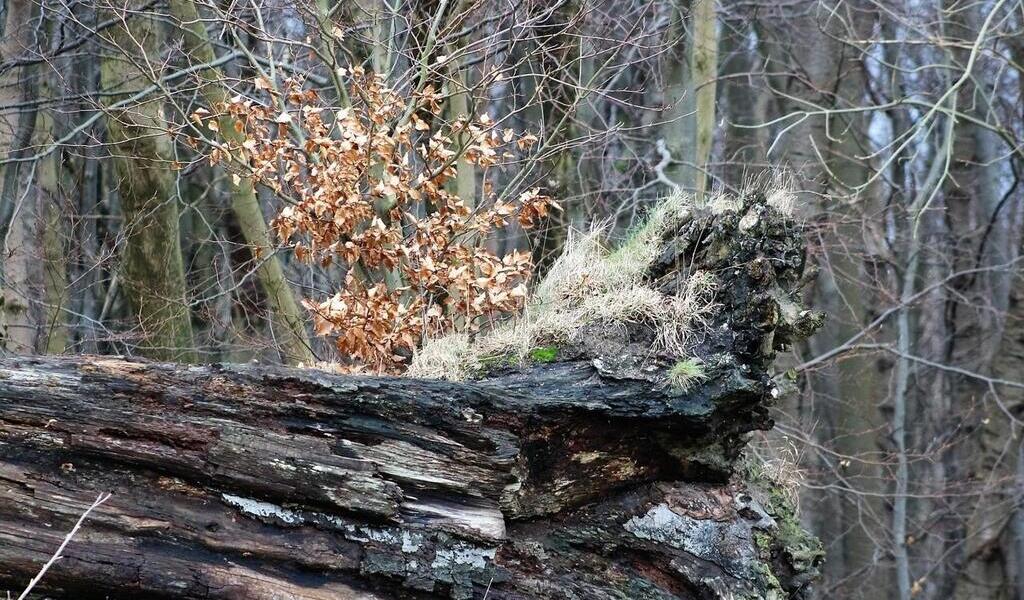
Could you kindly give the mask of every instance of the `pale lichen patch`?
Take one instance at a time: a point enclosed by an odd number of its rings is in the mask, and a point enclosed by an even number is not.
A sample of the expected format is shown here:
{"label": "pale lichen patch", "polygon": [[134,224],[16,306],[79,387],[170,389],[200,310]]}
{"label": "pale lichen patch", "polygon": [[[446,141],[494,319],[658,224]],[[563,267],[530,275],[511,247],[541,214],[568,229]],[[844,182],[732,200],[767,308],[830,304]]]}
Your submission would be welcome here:
{"label": "pale lichen patch", "polygon": [[224,502],[236,508],[248,516],[263,520],[270,519],[277,520],[290,525],[298,525],[304,522],[303,518],[295,512],[275,504],[225,493],[220,496]]}
{"label": "pale lichen patch", "polygon": [[9,385],[22,385],[34,387],[75,388],[81,383],[81,377],[76,374],[57,373],[40,369],[28,368],[6,369],[0,367],[0,377]]}
{"label": "pale lichen patch", "polygon": [[431,567],[436,570],[452,570],[460,566],[469,567],[473,569],[482,570],[486,568],[489,561],[493,560],[496,554],[496,548],[480,548],[464,544],[460,544],[450,549],[438,549]]}
{"label": "pale lichen patch", "polygon": [[739,578],[745,578],[751,571],[751,565],[759,560],[754,543],[751,524],[742,519],[721,522],[713,519],[699,519],[675,512],[667,505],[663,503],[650,508],[643,516],[634,516],[624,524],[624,528],[637,537],[680,549],[701,559],[718,565],[727,572]]}
{"label": "pale lichen patch", "polygon": [[403,531],[402,536],[402,553],[412,553],[419,550],[423,541],[423,536],[419,534]]}

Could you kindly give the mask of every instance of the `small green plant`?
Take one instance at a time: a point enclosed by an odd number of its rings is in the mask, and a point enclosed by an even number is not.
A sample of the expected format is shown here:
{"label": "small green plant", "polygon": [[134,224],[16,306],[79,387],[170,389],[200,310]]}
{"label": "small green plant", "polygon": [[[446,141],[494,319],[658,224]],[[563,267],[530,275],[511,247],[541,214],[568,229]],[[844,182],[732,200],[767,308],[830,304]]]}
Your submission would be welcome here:
{"label": "small green plant", "polygon": [[677,390],[683,392],[690,390],[693,386],[707,380],[707,374],[703,364],[698,359],[692,358],[688,358],[679,361],[669,370],[668,377],[670,384]]}

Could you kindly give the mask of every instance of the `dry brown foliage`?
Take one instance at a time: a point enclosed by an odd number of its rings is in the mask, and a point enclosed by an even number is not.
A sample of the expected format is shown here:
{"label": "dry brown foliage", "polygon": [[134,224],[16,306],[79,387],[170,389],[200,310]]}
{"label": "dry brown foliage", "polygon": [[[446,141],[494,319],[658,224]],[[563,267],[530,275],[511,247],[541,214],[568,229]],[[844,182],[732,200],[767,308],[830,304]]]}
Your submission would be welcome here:
{"label": "dry brown foliage", "polygon": [[473,208],[473,199],[463,199],[445,185],[456,177],[460,160],[487,168],[514,157],[509,147],[528,148],[538,138],[500,129],[487,115],[445,122],[440,118],[442,97],[430,86],[408,98],[387,87],[382,78],[353,68],[350,107],[336,109],[323,106],[317,94],[293,78],[279,90],[261,78],[255,86],[267,94],[267,104],[238,96],[213,109],[219,113],[196,112],[194,120],[215,132],[230,121],[235,131],[213,149],[210,160],[243,168],[252,179],[272,189],[289,203],[270,224],[282,242],[291,242],[299,260],[326,266],[339,259],[348,269],[341,289],[330,298],[302,302],[312,312],[317,335],[334,336],[346,371],[401,372],[422,338],[455,331],[474,331],[490,318],[520,309],[527,294],[526,282],[532,267],[529,255],[516,251],[500,257],[482,245],[488,234],[515,219],[529,228],[554,204],[534,188],[509,203],[485,187],[483,200]]}

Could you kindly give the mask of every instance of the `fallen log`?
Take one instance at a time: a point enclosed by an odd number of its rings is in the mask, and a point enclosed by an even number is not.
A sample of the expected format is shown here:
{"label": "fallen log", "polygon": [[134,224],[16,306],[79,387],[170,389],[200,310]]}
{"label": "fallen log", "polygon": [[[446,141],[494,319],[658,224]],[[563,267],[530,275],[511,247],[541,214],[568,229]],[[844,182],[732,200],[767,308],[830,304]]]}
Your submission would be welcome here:
{"label": "fallen log", "polygon": [[804,596],[822,558],[817,542],[802,532],[783,499],[741,458],[748,432],[772,426],[767,409],[777,392],[768,373],[774,350],[813,330],[819,320],[795,302],[804,263],[799,227],[755,197],[727,210],[699,212],[673,230],[647,279],[667,294],[681,284],[680,265],[714,271],[721,278],[720,307],[694,352],[709,367],[706,378],[682,391],[664,383],[672,360],[651,351],[642,322],[627,331],[592,330],[551,358],[494,366],[471,382],[340,376],[316,370],[252,365],[183,366],[109,357],[25,357],[0,360],[0,589],[18,590],[36,573],[98,493],[110,492],[39,586],[54,598],[489,598],[780,598]]}

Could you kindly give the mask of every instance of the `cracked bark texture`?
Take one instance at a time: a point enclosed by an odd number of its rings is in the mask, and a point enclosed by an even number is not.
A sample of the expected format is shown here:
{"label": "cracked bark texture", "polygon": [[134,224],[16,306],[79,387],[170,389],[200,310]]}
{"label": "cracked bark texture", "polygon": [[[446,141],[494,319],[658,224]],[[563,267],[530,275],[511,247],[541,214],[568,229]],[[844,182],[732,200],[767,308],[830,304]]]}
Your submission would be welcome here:
{"label": "cracked bark texture", "polygon": [[748,432],[772,426],[767,409],[776,393],[769,371],[775,350],[813,331],[821,320],[796,302],[804,265],[801,229],[754,194],[727,211],[699,210],[667,238],[666,251],[650,269],[649,283],[670,294],[696,269],[713,271],[721,281],[720,310],[693,352],[707,365],[709,379],[684,393],[664,383],[674,358],[650,352],[652,331],[644,325],[590,330],[578,346],[560,348],[555,361],[495,368],[479,380],[461,383],[410,379],[339,376],[318,371],[253,365],[186,366],[107,357],[29,357],[0,360],[0,589],[18,590],[28,581],[99,492],[114,493],[91,517],[42,584],[50,598],[450,598],[527,599],[787,598],[804,596],[821,560],[820,546],[800,529],[781,495],[741,457]]}

